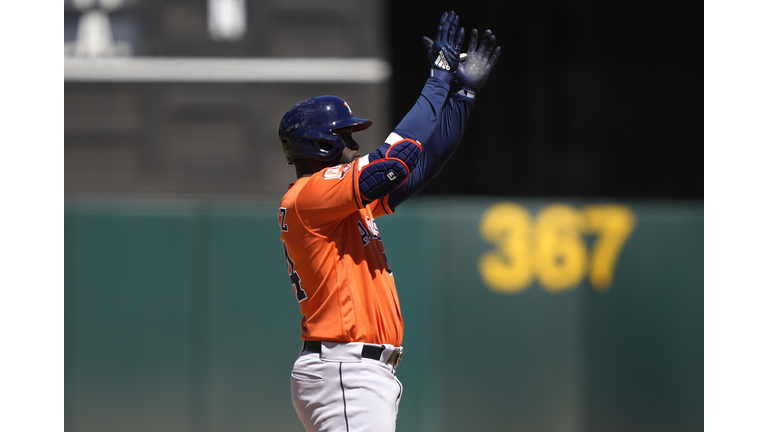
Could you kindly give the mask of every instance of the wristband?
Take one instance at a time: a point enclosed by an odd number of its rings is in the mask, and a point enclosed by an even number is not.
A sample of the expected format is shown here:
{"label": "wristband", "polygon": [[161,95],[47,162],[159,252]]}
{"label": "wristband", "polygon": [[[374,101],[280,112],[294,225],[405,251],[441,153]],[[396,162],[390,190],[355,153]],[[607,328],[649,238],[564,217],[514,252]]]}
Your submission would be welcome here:
{"label": "wristband", "polygon": [[476,97],[476,92],[463,87],[462,87],[458,89],[456,93],[462,96],[464,96],[473,99]]}
{"label": "wristband", "polygon": [[447,71],[434,67],[430,69],[430,77],[433,77],[445,82],[449,83],[451,82],[453,78],[453,74]]}

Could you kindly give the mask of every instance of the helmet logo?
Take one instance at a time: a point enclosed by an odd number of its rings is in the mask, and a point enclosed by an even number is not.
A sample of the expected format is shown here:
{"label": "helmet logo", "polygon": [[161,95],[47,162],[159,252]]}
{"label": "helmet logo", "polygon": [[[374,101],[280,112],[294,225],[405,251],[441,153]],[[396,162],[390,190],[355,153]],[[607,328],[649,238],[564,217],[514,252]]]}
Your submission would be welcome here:
{"label": "helmet logo", "polygon": [[345,100],[344,104],[347,108],[349,111],[350,115],[352,115],[352,111],[350,107]]}

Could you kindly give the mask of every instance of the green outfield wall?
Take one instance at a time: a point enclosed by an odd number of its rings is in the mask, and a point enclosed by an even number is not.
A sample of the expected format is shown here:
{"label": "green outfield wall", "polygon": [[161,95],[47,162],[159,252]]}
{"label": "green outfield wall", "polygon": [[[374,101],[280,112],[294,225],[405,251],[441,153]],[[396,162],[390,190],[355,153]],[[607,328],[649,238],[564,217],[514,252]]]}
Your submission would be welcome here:
{"label": "green outfield wall", "polygon": [[[414,199],[377,221],[397,283],[405,324],[405,355],[397,374],[404,386],[397,431],[538,431],[542,432],[703,431],[703,369],[704,203],[431,198]],[[150,432],[302,431],[290,401],[290,370],[300,347],[300,317],[281,248],[276,201],[252,203],[118,202],[69,202],[65,208],[65,426],[69,432],[135,431]]]}

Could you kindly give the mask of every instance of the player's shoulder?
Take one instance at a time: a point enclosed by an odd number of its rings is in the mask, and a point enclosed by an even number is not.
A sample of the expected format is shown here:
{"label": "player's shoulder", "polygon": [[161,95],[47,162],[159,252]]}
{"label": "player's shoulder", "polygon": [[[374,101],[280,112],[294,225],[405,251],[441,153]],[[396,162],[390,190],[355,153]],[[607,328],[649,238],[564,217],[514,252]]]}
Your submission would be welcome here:
{"label": "player's shoulder", "polygon": [[326,190],[332,189],[352,177],[353,166],[357,162],[353,162],[348,164],[341,164],[324,168],[308,177],[303,177],[295,183],[289,192],[294,191],[295,195],[321,194]]}
{"label": "player's shoulder", "polygon": [[301,212],[308,211],[319,211],[327,214],[324,216],[338,215],[354,208],[359,208],[363,206],[354,183],[356,161],[348,164],[341,164],[324,168],[308,177],[304,177],[291,188],[296,205],[297,210]]}
{"label": "player's shoulder", "polygon": [[301,192],[307,184],[310,179],[309,177],[298,178],[296,182],[289,185],[289,188],[283,196],[280,202],[280,207],[290,209],[295,207],[297,198]]}

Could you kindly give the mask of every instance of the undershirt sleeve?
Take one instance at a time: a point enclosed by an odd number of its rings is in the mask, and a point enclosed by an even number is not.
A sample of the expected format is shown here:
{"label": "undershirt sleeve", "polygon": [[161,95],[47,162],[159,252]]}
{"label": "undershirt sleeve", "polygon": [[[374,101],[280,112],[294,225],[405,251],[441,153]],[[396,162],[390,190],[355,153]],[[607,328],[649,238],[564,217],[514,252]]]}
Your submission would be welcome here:
{"label": "undershirt sleeve", "polygon": [[[390,210],[394,211],[397,206],[421,190],[431,180],[436,177],[455,151],[463,136],[470,112],[474,105],[474,99],[462,95],[454,94],[446,103],[434,132],[422,147],[423,153],[416,166],[403,184],[389,195],[387,204]],[[398,127],[394,132],[406,138],[410,136],[409,131],[402,130]]]}

